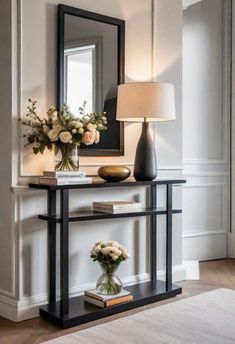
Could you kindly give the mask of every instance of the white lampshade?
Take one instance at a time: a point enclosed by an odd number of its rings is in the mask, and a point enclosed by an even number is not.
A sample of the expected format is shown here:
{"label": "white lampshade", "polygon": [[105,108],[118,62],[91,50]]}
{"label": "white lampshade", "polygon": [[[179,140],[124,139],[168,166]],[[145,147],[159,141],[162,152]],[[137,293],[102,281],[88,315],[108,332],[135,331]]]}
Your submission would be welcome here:
{"label": "white lampshade", "polygon": [[174,86],[168,83],[154,82],[138,82],[134,83],[123,84],[118,86],[117,111],[116,119],[120,121],[137,122],[143,122],[145,118],[145,120],[149,122],[154,121],[167,121],[175,119],[175,105]]}

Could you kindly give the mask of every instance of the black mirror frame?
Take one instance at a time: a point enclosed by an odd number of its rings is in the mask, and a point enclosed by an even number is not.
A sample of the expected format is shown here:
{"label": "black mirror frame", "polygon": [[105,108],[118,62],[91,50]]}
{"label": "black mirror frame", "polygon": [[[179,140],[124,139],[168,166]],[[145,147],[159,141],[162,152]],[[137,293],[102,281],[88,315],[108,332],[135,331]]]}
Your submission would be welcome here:
{"label": "black mirror frame", "polygon": [[[58,8],[58,28],[57,33],[58,37],[57,42],[58,42],[57,51],[57,105],[58,109],[62,108],[64,101],[64,19],[66,14],[77,16],[117,26],[118,28],[118,84],[123,84],[125,77],[125,21],[120,19],[115,18],[99,14],[68,6],[59,3]],[[124,156],[124,123],[120,122],[120,127],[119,148],[114,150],[112,149],[91,149],[93,150],[86,149],[80,149],[79,152],[80,156]]]}

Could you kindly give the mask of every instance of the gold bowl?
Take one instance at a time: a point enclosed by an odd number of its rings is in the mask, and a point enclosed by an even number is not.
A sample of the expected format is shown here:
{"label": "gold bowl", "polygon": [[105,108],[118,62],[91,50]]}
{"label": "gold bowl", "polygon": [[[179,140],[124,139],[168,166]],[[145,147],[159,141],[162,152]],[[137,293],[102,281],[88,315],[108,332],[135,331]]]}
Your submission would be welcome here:
{"label": "gold bowl", "polygon": [[126,166],[121,165],[119,166],[115,166],[109,165],[111,166],[101,166],[98,170],[98,175],[103,179],[110,182],[117,182],[122,181],[126,179],[130,176],[131,172],[131,170]]}

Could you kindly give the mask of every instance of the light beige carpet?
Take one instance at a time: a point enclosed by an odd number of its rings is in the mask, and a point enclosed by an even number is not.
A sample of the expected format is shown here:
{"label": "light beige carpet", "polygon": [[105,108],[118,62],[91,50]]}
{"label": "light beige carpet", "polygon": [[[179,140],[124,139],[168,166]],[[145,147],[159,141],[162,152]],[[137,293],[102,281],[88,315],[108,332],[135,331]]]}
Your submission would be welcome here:
{"label": "light beige carpet", "polygon": [[156,344],[160,343],[165,344],[235,344],[235,291],[227,289],[219,289],[154,308],[126,317],[119,319],[52,340],[45,342],[47,344],[102,344],[106,343],[113,344]]}

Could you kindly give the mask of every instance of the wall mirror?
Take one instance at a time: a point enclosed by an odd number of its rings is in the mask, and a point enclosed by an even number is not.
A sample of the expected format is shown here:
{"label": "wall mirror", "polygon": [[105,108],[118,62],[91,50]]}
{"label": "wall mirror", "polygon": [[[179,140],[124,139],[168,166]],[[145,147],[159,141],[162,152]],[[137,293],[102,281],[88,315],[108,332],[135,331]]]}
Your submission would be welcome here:
{"label": "wall mirror", "polygon": [[125,38],[125,22],[119,19],[102,15],[63,5],[58,5],[58,106],[60,109],[65,102],[70,108],[72,113],[78,115],[78,109],[85,100],[87,112],[96,112],[105,111],[107,114],[108,128],[106,131],[102,131],[100,143],[96,145],[86,146],[81,147],[81,155],[86,156],[106,156],[119,156],[124,154],[124,133],[123,123],[116,121],[116,111],[117,89],[118,84],[124,83],[124,60]]}

